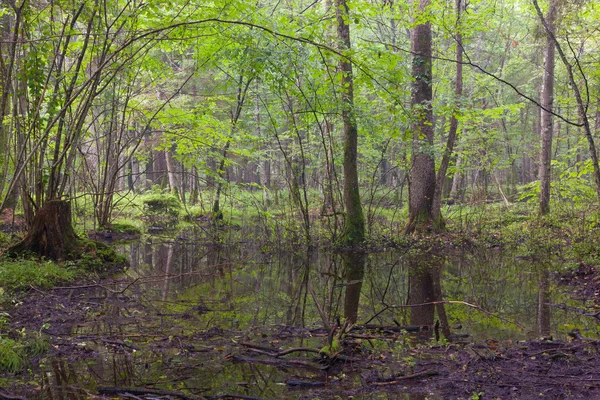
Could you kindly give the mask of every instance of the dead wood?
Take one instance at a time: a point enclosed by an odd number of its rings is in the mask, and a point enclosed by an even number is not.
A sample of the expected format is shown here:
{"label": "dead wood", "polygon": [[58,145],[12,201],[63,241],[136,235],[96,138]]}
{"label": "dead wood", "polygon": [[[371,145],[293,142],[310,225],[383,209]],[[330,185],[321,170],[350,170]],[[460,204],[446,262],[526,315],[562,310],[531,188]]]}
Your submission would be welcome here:
{"label": "dead wood", "polygon": [[427,377],[431,376],[438,375],[438,371],[434,370],[426,370],[413,374],[394,378],[394,380],[387,381],[381,382],[372,382],[368,385],[377,386],[395,385],[404,381],[416,378]]}
{"label": "dead wood", "polygon": [[206,397],[200,396],[189,395],[178,391],[143,388],[110,387],[98,387],[98,394],[109,395],[123,394],[140,395],[152,395],[173,396],[178,397],[185,400],[206,400]]}

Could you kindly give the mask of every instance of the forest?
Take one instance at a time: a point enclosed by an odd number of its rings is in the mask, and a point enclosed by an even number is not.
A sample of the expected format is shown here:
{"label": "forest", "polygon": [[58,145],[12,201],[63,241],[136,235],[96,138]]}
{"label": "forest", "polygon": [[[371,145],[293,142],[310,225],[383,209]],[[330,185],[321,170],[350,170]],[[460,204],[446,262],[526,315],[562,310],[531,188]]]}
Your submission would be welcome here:
{"label": "forest", "polygon": [[600,3],[593,0],[121,0],[1,0],[0,17],[0,399],[93,399],[446,398],[599,398],[600,326],[600,150]]}

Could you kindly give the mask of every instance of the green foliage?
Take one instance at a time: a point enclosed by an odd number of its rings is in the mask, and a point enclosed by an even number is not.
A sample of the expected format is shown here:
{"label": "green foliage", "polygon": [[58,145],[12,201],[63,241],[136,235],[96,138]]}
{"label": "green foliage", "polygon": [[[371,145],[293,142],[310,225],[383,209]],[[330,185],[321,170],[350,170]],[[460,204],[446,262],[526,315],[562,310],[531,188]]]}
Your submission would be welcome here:
{"label": "green foliage", "polygon": [[110,230],[113,232],[137,235],[141,234],[141,230],[139,221],[128,219],[122,219],[115,221],[110,224]]}
{"label": "green foliage", "polygon": [[19,371],[23,368],[25,361],[23,357],[24,345],[17,341],[8,338],[0,337],[0,371],[4,371],[12,373],[15,373]]}
{"label": "green foliage", "polygon": [[69,263],[78,270],[98,273],[115,272],[121,271],[128,266],[129,262],[125,256],[119,254],[110,246],[101,242],[87,241],[85,245],[85,249],[80,258]]}
{"label": "green foliage", "polygon": [[51,261],[43,261],[23,259],[13,260],[5,258],[0,261],[0,286],[7,291],[12,291],[29,289],[31,285],[42,287],[50,287],[59,282],[69,281],[78,276],[80,272],[73,268],[58,265]]}
{"label": "green foliage", "polygon": [[153,192],[142,197],[142,201],[144,205],[144,211],[147,216],[166,216],[177,217],[181,208],[181,202],[175,195],[171,194],[159,193]]}

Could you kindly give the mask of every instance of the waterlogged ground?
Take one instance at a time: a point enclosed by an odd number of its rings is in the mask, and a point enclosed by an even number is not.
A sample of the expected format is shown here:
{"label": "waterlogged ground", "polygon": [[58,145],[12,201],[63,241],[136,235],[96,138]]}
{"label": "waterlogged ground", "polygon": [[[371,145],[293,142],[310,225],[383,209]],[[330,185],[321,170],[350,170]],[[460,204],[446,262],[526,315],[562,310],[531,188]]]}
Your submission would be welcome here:
{"label": "waterlogged ground", "polygon": [[[131,267],[123,276],[46,291],[34,290],[11,313],[14,328],[42,332],[51,341],[51,351],[20,374],[0,376],[0,398],[57,399],[118,398],[128,399],[273,398],[331,399],[337,398],[386,399],[484,398],[591,398],[600,396],[600,359],[597,340],[600,334],[592,303],[578,300],[554,271],[562,267],[497,248],[474,249],[441,248],[436,253],[402,249],[366,254],[335,254],[323,250],[259,248],[250,241],[216,245],[188,233],[175,238],[152,237],[118,247],[131,258]],[[357,323],[350,326],[343,321],[356,315]]]}

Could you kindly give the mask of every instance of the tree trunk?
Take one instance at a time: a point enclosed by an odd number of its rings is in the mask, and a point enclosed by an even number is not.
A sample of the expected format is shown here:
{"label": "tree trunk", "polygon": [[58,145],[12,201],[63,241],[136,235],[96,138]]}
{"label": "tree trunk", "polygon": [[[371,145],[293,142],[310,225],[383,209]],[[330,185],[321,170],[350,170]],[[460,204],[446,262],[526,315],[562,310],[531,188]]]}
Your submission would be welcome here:
{"label": "tree trunk", "polygon": [[587,108],[588,104],[584,101],[573,71],[573,67],[567,58],[560,44],[557,40],[553,32],[553,28],[544,17],[537,0],[532,0],[538,16],[544,27],[548,36],[555,43],[555,48],[559,55],[562,62],[565,66],[570,85],[573,91],[577,105],[578,116],[582,122],[582,126],[584,130],[584,134],[588,143],[589,154],[593,165],[593,174],[596,187],[597,198],[600,200],[600,167],[598,159],[598,155],[594,138],[591,131],[590,122],[587,113]]}
{"label": "tree trunk", "polygon": [[443,224],[443,219],[441,215],[441,205],[444,182],[446,178],[446,174],[457,138],[458,122],[456,115],[459,112],[460,100],[463,93],[463,67],[462,63],[463,59],[462,36],[460,30],[460,23],[462,7],[462,0],[456,0],[455,4],[456,20],[456,65],[455,102],[451,119],[448,136],[444,153],[437,173],[434,198],[432,208],[432,212],[434,221],[438,221],[441,228]]}
{"label": "tree trunk", "polygon": [[190,201],[191,205],[194,205],[198,203],[199,199],[199,185],[198,174],[196,166],[193,166],[191,172],[191,186]]}
{"label": "tree trunk", "polygon": [[541,103],[543,108],[540,110],[541,138],[541,147],[539,172],[540,182],[539,215],[547,215],[550,211],[550,194],[551,172],[553,125],[552,111],[553,107],[554,75],[555,63],[555,45],[554,41],[556,12],[556,0],[550,0],[547,22],[549,30],[546,36],[546,45],[544,53],[544,71],[542,81]]}
{"label": "tree trunk", "polygon": [[179,185],[177,181],[174,168],[175,168],[173,158],[170,149],[165,149],[164,153],[165,157],[165,162],[167,173],[170,190],[171,194],[175,195],[179,199],[181,199],[180,194]]}
{"label": "tree trunk", "polygon": [[[430,22],[416,25],[411,32],[412,74],[414,80],[412,84],[411,93],[412,123],[411,128],[413,136],[412,163],[410,172],[409,187],[409,220],[404,232],[408,234],[418,231],[438,230],[440,226],[440,219],[434,216],[432,207],[436,183],[435,166],[433,154],[433,141],[434,137],[432,109],[431,104],[433,96],[432,91],[432,38]],[[423,13],[430,0],[420,0],[419,9]]]}
{"label": "tree trunk", "polygon": [[[353,80],[352,63],[346,58],[341,56],[339,65],[342,73],[341,86],[341,97],[344,143],[344,159],[343,163],[344,177],[344,196],[346,211],[344,229],[341,239],[343,245],[353,246],[364,241],[364,219],[359,190],[357,163],[357,155],[358,149],[357,141],[358,133],[356,119],[354,111]],[[341,51],[345,52],[351,49],[349,21],[349,11],[346,0],[335,0],[338,37],[340,43]]]}
{"label": "tree trunk", "polygon": [[77,236],[72,226],[71,215],[71,206],[69,202],[62,200],[51,200],[46,202],[43,208],[39,209],[35,217],[27,235],[22,241],[8,250],[8,254],[21,254],[25,252],[32,252],[44,257],[55,260],[64,260],[77,258],[81,252],[81,247],[80,240]]}

